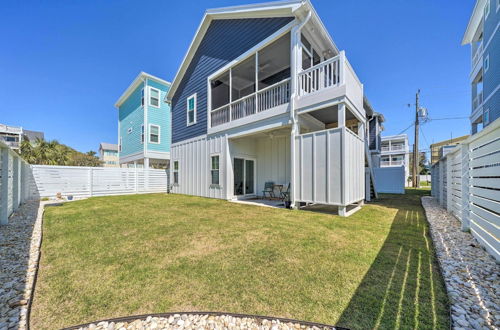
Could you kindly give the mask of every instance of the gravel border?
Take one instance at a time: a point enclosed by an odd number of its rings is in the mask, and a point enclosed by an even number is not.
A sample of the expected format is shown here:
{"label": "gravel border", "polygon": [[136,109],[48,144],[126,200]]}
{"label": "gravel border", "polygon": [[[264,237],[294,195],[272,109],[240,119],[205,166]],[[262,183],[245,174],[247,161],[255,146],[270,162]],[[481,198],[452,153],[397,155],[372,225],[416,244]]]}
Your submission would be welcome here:
{"label": "gravel border", "polygon": [[256,329],[261,330],[268,329],[273,330],[284,329],[289,330],[293,329],[336,330],[346,330],[348,329],[319,323],[308,322],[291,319],[269,317],[265,316],[227,313],[217,312],[179,312],[177,313],[165,313],[145,315],[141,315],[103,320],[71,327],[63,329],[70,330],[107,330],[158,329]]}
{"label": "gravel border", "polygon": [[454,329],[500,329],[500,265],[484,250],[470,233],[462,231],[460,221],[441,207],[433,197],[424,196],[422,200],[422,205],[425,211],[427,219],[430,225],[430,230],[447,290],[450,302],[452,320]]}

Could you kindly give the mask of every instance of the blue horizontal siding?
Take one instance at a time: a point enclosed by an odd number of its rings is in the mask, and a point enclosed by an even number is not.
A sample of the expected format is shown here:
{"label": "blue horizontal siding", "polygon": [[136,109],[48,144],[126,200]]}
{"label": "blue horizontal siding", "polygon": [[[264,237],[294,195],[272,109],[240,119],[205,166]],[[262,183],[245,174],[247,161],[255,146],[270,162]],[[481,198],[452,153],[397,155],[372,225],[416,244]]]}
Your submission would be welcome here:
{"label": "blue horizontal siding", "polygon": [[[210,25],[194,56],[190,63],[182,80],[172,99],[172,142],[174,143],[202,135],[207,133],[207,77],[230,62],[293,20],[292,16],[278,18],[233,19],[223,20],[214,20]],[[187,126],[186,99],[197,92],[197,121],[195,125]]]}
{"label": "blue horizontal siding", "polygon": [[497,30],[495,34],[493,35],[500,20],[500,10],[496,12],[496,1],[492,0],[489,1],[490,7],[490,13],[484,22],[483,37],[483,43],[486,44],[491,38],[490,42],[484,50],[483,59],[489,56],[489,69],[483,73],[483,95],[485,102],[483,106],[483,111],[489,111],[489,123],[485,123],[485,126],[499,118],[500,118],[500,90],[496,90],[500,83],[500,31]]}

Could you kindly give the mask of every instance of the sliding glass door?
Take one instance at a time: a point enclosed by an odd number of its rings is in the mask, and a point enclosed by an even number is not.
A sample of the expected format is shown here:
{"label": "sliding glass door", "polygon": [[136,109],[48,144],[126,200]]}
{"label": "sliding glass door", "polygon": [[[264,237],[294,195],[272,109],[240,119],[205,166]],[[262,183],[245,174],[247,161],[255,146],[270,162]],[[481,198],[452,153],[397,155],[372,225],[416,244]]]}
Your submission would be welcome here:
{"label": "sliding glass door", "polygon": [[255,194],[255,162],[254,160],[239,158],[234,158],[234,195],[239,196],[250,195]]}

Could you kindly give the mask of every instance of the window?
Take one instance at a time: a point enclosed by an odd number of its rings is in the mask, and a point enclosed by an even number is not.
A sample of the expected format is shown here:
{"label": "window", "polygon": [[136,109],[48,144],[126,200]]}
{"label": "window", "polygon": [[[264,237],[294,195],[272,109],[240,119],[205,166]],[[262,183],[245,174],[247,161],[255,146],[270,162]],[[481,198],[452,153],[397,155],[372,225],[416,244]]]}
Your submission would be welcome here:
{"label": "window", "polygon": [[158,89],[151,87],[150,86],[149,92],[150,90],[149,99],[149,105],[159,108],[160,106],[160,92]]}
{"label": "window", "polygon": [[301,35],[302,53],[302,69],[307,69],[311,67],[320,63],[321,59],[319,55],[313,47],[311,43],[307,40],[303,34]]}
{"label": "window", "polygon": [[490,118],[489,119],[490,110],[489,108],[485,110],[483,114],[483,125],[485,125],[489,124]]}
{"label": "window", "polygon": [[143,133],[145,133],[144,130],[144,125],[141,125],[141,144],[145,143],[144,142],[144,138],[145,134]]}
{"label": "window", "polygon": [[196,93],[191,96],[187,98],[187,126],[192,125],[196,123]]}
{"label": "window", "polygon": [[485,5],[484,12],[484,19],[487,20],[485,19],[489,16],[490,10],[490,0],[487,0]]}
{"label": "window", "polygon": [[214,185],[218,185],[219,183],[219,155],[217,155],[211,157],[211,184]]}
{"label": "window", "polygon": [[133,130],[132,126],[131,128],[130,126],[127,130],[127,134],[131,134]]}
{"label": "window", "polygon": [[141,89],[141,106],[144,106],[144,89]]}
{"label": "window", "polygon": [[489,68],[489,54],[485,57],[484,62],[484,72],[487,72]]}
{"label": "window", "polygon": [[174,184],[178,184],[179,182],[179,163],[178,161],[174,161],[173,168],[173,182]]}
{"label": "window", "polygon": [[119,152],[123,151],[122,150],[122,137],[120,137],[119,142]]}
{"label": "window", "polygon": [[159,144],[160,142],[160,126],[156,125],[150,125],[149,136],[149,142]]}

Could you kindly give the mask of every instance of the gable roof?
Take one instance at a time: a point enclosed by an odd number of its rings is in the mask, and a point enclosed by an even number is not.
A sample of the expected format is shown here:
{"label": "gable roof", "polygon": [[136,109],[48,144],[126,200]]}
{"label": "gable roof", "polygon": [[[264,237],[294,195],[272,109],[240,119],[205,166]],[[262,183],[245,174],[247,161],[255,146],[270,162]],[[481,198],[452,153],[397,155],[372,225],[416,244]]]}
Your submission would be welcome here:
{"label": "gable roof", "polygon": [[101,144],[100,142],[100,150],[111,150],[118,151],[118,145],[116,144],[114,144],[102,142]]}
{"label": "gable roof", "polygon": [[476,0],[474,8],[470,18],[461,44],[464,45],[471,43],[474,38],[477,29],[482,21],[482,18],[484,14],[484,8],[486,4],[486,0]]}
{"label": "gable roof", "polygon": [[170,86],[172,84],[171,83],[155,76],[149,74],[142,71],[141,71],[131,84],[120,97],[115,104],[115,107],[118,108],[132,93],[146,78],[149,79],[153,80],[159,83]]}
{"label": "gable roof", "polygon": [[306,16],[309,11],[311,11],[311,21],[318,26],[318,32],[325,36],[333,49],[338,50],[312,5],[309,0],[287,0],[283,1],[279,1],[256,4],[245,5],[211,9],[206,11],[186,53],[173,81],[170,89],[165,97],[165,101],[171,101],[201,42],[212,20],[219,19],[258,18],[283,17],[296,17],[300,19]]}

